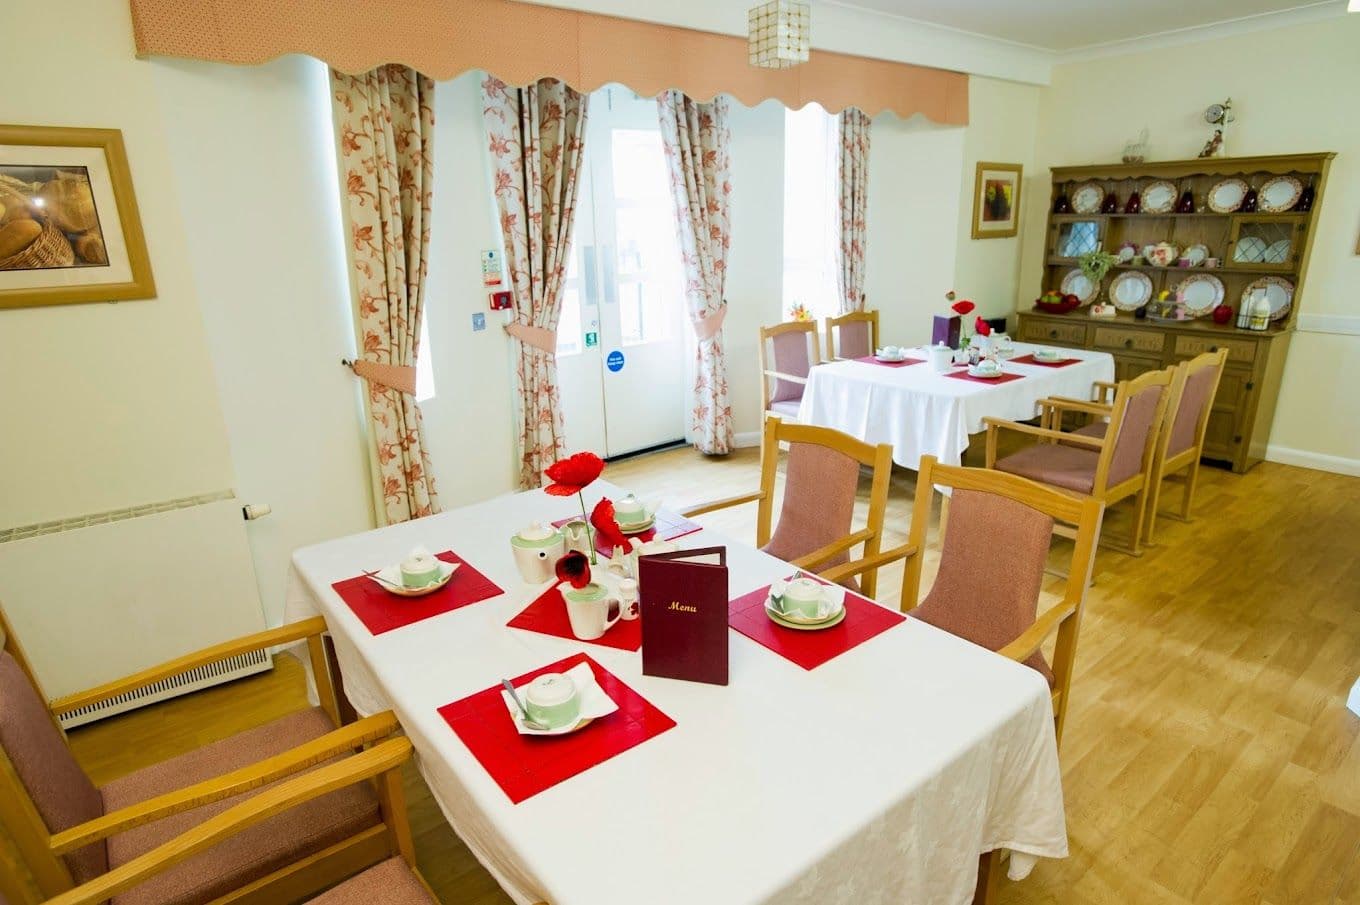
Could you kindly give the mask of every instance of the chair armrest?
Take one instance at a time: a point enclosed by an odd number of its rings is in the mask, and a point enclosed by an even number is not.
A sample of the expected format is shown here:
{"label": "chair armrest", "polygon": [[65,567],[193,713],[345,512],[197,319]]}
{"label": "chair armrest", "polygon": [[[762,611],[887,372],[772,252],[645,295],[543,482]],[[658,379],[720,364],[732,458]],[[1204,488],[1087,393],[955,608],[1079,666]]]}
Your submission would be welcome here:
{"label": "chair armrest", "polygon": [[1112,406],[1107,404],[1074,399],[1066,397],[1048,397],[1039,401],[1038,405],[1048,408],[1077,411],[1097,415],[1108,416],[1112,410]]}
{"label": "chair armrest", "polygon": [[1103,381],[1093,381],[1093,390],[1099,398],[1095,400],[1103,403],[1107,396],[1116,393],[1118,389],[1118,383]]}
{"label": "chair armrest", "polygon": [[263,791],[211,818],[152,850],[84,884],[48,900],[44,905],[96,905],[220,842],[294,806],[364,780],[399,769],[410,756],[411,744],[406,738],[394,738],[365,751]]}
{"label": "chair armrest", "polygon": [[225,642],[166,662],[103,685],[56,699],[50,702],[49,709],[56,716],[123,694],[128,693],[211,662],[266,648],[284,645],[324,633],[327,629],[324,619],[319,616]]}
{"label": "chair armrest", "polygon": [[822,579],[838,583],[844,579],[874,569],[882,567],[898,560],[904,560],[918,554],[918,548],[913,544],[908,543],[867,557],[834,567],[819,574]]}
{"label": "chair armrest", "polygon": [[1019,422],[1013,422],[995,418],[990,416],[984,416],[983,421],[989,428],[998,429],[1005,429],[1029,435],[1070,442],[1076,445],[1099,449],[1104,446],[1104,439],[1037,427]]}
{"label": "chair armrest", "polygon": [[768,377],[774,377],[778,379],[803,384],[807,384],[807,378],[789,374],[773,370],[764,370],[764,375]]}
{"label": "chair armrest", "polygon": [[398,728],[397,720],[390,710],[358,721],[285,752],[213,778],[127,806],[53,835],[48,842],[53,855],[63,855],[89,844],[167,816],[221,800],[265,785],[389,736]]}
{"label": "chair armrest", "polygon": [[680,515],[686,518],[751,502],[755,502],[764,498],[764,492],[755,492],[700,504],[680,511]]}
{"label": "chair armrest", "polygon": [[792,560],[792,564],[806,570],[815,570],[815,566],[841,553],[848,551],[851,547],[868,540],[874,536],[876,532],[869,528],[865,528],[837,540],[801,557]]}
{"label": "chair armrest", "polygon": [[1031,626],[1016,639],[999,650],[1001,655],[1018,662],[1025,660],[1037,651],[1047,637],[1064,621],[1076,612],[1076,605],[1072,603],[1062,603],[1042,613]]}

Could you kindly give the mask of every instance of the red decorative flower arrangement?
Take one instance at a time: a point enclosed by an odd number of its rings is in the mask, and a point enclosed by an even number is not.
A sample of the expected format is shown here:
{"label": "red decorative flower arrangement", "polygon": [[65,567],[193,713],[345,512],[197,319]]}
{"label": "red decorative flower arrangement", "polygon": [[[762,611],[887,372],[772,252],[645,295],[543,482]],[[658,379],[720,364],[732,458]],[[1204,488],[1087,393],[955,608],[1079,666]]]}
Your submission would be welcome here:
{"label": "red decorative flower arrangement", "polygon": [[560,558],[555,565],[555,570],[558,580],[570,583],[573,588],[583,588],[591,582],[591,564],[586,555],[573,549]]}
{"label": "red decorative flower arrangement", "polygon": [[630,545],[617,522],[613,502],[607,498],[602,498],[592,510],[589,521],[599,535],[616,548],[626,552],[630,549]]}
{"label": "red decorative flower arrangement", "polygon": [[[581,504],[582,517],[586,520],[587,540],[590,546],[590,563],[594,564],[597,560],[593,535],[590,529],[591,523],[586,511],[583,490],[597,479],[603,471],[604,463],[600,457],[590,452],[580,452],[556,462],[544,471],[551,483],[544,488],[545,492],[551,495],[567,497],[576,494]],[[610,516],[612,520],[612,503]]]}
{"label": "red decorative flower arrangement", "polygon": [[981,336],[986,337],[990,336],[992,331],[990,325],[983,317],[979,316],[975,319],[974,328],[976,333]]}

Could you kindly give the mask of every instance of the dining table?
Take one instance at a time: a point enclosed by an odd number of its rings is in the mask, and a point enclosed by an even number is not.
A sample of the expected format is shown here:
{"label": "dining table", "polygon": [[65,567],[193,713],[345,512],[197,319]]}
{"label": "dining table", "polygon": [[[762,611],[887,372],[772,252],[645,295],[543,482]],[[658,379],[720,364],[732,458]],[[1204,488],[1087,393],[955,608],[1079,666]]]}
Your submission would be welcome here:
{"label": "dining table", "polygon": [[[1012,878],[1025,874],[1038,858],[1065,858],[1068,848],[1050,690],[1039,672],[875,602],[854,596],[856,620],[872,629],[821,637],[766,625],[761,607],[740,608],[794,568],[742,541],[693,523],[674,543],[682,548],[725,547],[731,618],[728,685],[645,676],[640,651],[607,643],[629,623],[619,623],[596,643],[517,627],[553,584],[525,584],[512,557],[510,537],[526,526],[581,514],[580,502],[531,489],[297,550],[292,558],[286,593],[286,618],[325,617],[347,697],[360,716],[392,709],[413,746],[419,769],[451,827],[515,902],[558,905],[691,904],[971,902],[981,852],[1008,849]],[[501,682],[564,662],[590,661],[628,707],[560,738],[526,738],[510,732],[511,713],[490,697]],[[399,562],[418,546],[460,564],[444,590],[411,600],[368,587],[365,573]],[[624,493],[602,478],[584,490],[584,505]],[[627,738],[608,758],[589,758],[592,737],[597,746]],[[812,659],[787,654],[801,644],[821,651]],[[469,701],[483,701],[475,723]]]}
{"label": "dining table", "polygon": [[969,378],[966,367],[953,365],[938,373],[929,362],[929,347],[905,349],[909,365],[880,363],[872,357],[825,362],[810,369],[799,409],[800,423],[834,428],[866,442],[892,444],[894,463],[916,470],[923,455],[933,455],[944,464],[960,465],[971,436],[985,430],[984,417],[1021,421],[1038,417],[1038,401],[1053,395],[1089,400],[1094,381],[1114,381],[1114,361],[1110,352],[1063,348],[1059,364],[1032,361],[1033,354],[1044,347],[1015,341],[1007,355],[1000,358],[1002,375],[997,379]]}

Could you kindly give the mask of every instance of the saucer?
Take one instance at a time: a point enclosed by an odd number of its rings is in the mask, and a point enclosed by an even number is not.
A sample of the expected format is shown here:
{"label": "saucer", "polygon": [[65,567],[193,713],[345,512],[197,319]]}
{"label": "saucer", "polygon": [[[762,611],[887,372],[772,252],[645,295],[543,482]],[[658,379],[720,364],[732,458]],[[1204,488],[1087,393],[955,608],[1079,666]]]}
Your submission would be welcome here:
{"label": "saucer", "polygon": [[[500,695],[519,734],[538,736],[558,736],[570,734],[583,728],[594,720],[618,711],[618,705],[599,685],[589,664],[581,663],[565,672],[576,684],[580,698],[580,715],[575,723],[549,730],[534,729],[525,726],[519,709],[506,691],[502,690]],[[516,686],[516,692],[523,700],[529,683],[525,682]]]}
{"label": "saucer", "polygon": [[655,515],[642,521],[634,523],[618,523],[621,531],[626,535],[630,535],[643,533],[654,527],[655,523]]}
{"label": "saucer", "polygon": [[904,354],[897,356],[887,356],[878,354],[874,354],[875,360],[885,363],[899,363],[905,361],[908,356]]}
{"label": "saucer", "polygon": [[969,376],[980,379],[996,379],[1004,376],[1005,372],[1001,370],[984,372],[970,365],[967,370]]}
{"label": "saucer", "polygon": [[419,588],[408,588],[402,585],[400,567],[396,565],[387,566],[377,570],[376,574],[367,576],[385,590],[394,595],[404,597],[417,597],[424,596],[439,590],[448,584],[460,564],[439,560],[440,578],[432,584]]}
{"label": "saucer", "polygon": [[771,609],[766,605],[765,611],[768,618],[777,625],[791,629],[805,631],[814,631],[832,627],[842,622],[846,618],[847,610],[843,607],[833,615],[821,621],[814,622],[806,621],[794,621],[788,617],[782,616]]}

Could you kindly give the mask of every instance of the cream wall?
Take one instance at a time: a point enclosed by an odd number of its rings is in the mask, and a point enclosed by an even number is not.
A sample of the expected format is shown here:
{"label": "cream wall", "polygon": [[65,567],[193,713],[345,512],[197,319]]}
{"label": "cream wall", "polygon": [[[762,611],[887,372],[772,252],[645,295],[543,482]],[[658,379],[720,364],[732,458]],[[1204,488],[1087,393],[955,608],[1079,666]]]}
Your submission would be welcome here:
{"label": "cream wall", "polygon": [[[1360,474],[1360,396],[1349,389],[1360,383],[1360,335],[1316,331],[1332,329],[1313,317],[1337,318],[1334,329],[1360,331],[1360,259],[1355,253],[1360,220],[1360,126],[1356,125],[1353,89],[1360,81],[1360,14],[1331,20],[1057,67],[1040,105],[1038,159],[1044,166],[1117,160],[1124,141],[1146,124],[1151,132],[1151,160],[1194,157],[1208,134],[1200,114],[1205,105],[1231,95],[1237,118],[1228,135],[1228,152],[1233,155],[1337,151],[1319,216],[1298,333],[1292,341],[1271,439],[1269,458]],[[1044,219],[1050,184],[1045,177],[1028,187],[1020,301],[1021,307],[1040,290]],[[1159,103],[1121,101],[1159,97]]]}
{"label": "cream wall", "polygon": [[188,225],[179,210],[164,116],[155,96],[152,68],[134,59],[128,8],[125,3],[65,0],[40,4],[6,3],[0,11],[0,33],[31,36],[32,40],[12,40],[0,60],[0,81],[9,86],[0,102],[0,122],[122,129],[158,292],[153,300],[0,311],[0,490],[0,528],[221,490],[233,486],[233,469],[185,235]]}

